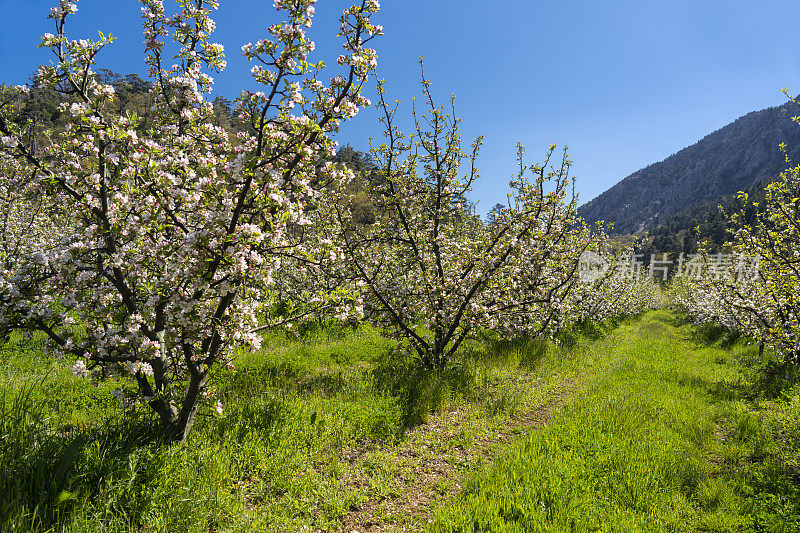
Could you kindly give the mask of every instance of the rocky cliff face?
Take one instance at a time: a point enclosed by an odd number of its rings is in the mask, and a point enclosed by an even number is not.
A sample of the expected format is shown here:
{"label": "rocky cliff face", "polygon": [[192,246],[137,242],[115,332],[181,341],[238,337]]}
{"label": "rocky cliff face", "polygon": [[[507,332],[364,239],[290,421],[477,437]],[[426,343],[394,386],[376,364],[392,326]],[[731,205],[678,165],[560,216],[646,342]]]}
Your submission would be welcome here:
{"label": "rocky cliff face", "polygon": [[778,146],[785,142],[791,161],[800,164],[800,126],[790,119],[800,114],[800,107],[791,101],[782,106],[749,113],[661,162],[653,164],[630,175],[594,199],[579,208],[579,213],[588,222],[603,221],[614,224],[614,234],[641,233],[664,221],[668,216],[740,191],[761,180],[771,181],[788,166]]}

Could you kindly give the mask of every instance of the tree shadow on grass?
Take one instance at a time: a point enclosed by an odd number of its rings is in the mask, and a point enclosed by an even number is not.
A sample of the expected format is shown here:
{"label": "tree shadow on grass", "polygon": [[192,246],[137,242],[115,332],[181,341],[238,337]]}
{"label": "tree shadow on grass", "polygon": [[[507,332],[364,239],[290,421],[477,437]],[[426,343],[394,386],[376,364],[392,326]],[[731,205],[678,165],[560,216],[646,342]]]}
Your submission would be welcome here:
{"label": "tree shadow on grass", "polygon": [[621,324],[625,322],[629,318],[611,318],[603,322],[599,323],[589,320],[583,320],[574,324],[567,329],[559,331],[556,337],[560,345],[568,349],[572,349],[576,347],[582,339],[592,342],[598,341],[604,338]]}
{"label": "tree shadow on grass", "polygon": [[692,373],[688,371],[684,371],[671,369],[664,369],[650,368],[646,371],[655,375],[657,380],[692,389],[703,390],[711,392],[723,387],[727,387],[732,384],[726,381],[722,382],[715,381]]}
{"label": "tree shadow on grass", "polygon": [[334,373],[324,373],[316,374],[298,383],[298,389],[300,392],[316,394],[325,397],[332,398],[347,390],[352,388],[351,380],[357,379],[357,376],[345,373],[340,370]]}
{"label": "tree shadow on grass", "polygon": [[231,414],[234,416],[227,416],[221,420],[215,420],[211,431],[218,439],[232,439],[238,442],[245,442],[253,432],[257,433],[261,439],[268,439],[282,427],[286,425],[288,419],[293,413],[287,406],[281,396],[267,392],[247,397],[247,401],[239,401],[237,405],[232,407]]}
{"label": "tree shadow on grass", "polygon": [[790,362],[774,361],[763,363],[752,369],[751,385],[748,389],[746,398],[750,400],[755,400],[760,398],[773,399],[782,397],[785,392],[800,384],[800,368],[795,364]]}
{"label": "tree shadow on grass", "polygon": [[742,339],[739,333],[717,324],[704,324],[693,327],[693,336],[699,342],[708,346],[715,346],[727,350],[731,349]]}
{"label": "tree shadow on grass", "polygon": [[671,369],[667,370],[663,369],[649,368],[647,371],[655,375],[658,380],[663,382],[677,385],[686,388],[704,391],[715,401],[727,401],[746,398],[750,390],[750,386],[740,380],[715,380],[700,376],[687,371],[675,370]]}
{"label": "tree shadow on grass", "polygon": [[[783,393],[800,383],[800,366],[790,361],[780,361],[770,350],[760,351],[758,345],[742,336],[737,332],[733,332],[722,326],[710,324],[693,327],[694,338],[701,344],[730,352],[737,348],[735,355],[740,365],[745,369],[746,377],[742,382],[719,384],[715,393],[720,397],[741,399],[752,401],[761,398],[772,399],[781,397]],[[725,362],[725,358],[720,358],[720,363]]]}
{"label": "tree shadow on grass", "polygon": [[642,324],[637,328],[640,335],[646,336],[649,338],[655,338],[665,336],[670,336],[670,331],[664,323],[660,321],[653,322],[647,322]]}
{"label": "tree shadow on grass", "polygon": [[681,314],[663,310],[659,310],[648,315],[657,321],[677,328],[691,323],[691,322],[688,316]]}
{"label": "tree shadow on grass", "polygon": [[748,498],[746,509],[753,521],[753,531],[800,531],[800,473],[796,466],[785,465],[773,460],[755,467],[758,472],[758,476],[753,476],[752,493]]}
{"label": "tree shadow on grass", "polygon": [[371,372],[371,378],[377,390],[397,398],[402,414],[401,424],[406,430],[425,422],[429,414],[436,412],[450,395],[466,396],[475,389],[476,380],[474,371],[466,364],[450,364],[442,372],[431,371],[415,360],[395,361],[390,360],[379,363]]}
{"label": "tree shadow on grass", "polygon": [[[159,427],[153,418],[144,416],[130,417],[120,421],[108,420],[92,426],[62,430],[54,427],[28,391],[24,390],[10,402],[0,402],[0,406],[3,410],[0,422],[0,531],[15,524],[25,530],[47,530],[56,529],[67,520],[82,501],[93,500],[100,494],[106,482],[114,478],[116,473],[131,469],[131,457],[153,445],[159,445]],[[141,486],[156,482],[146,473],[155,474],[159,468],[144,468],[131,483]]]}
{"label": "tree shadow on grass", "polygon": [[478,349],[466,350],[460,354],[465,363],[496,364],[509,366],[514,365],[529,371],[537,370],[550,348],[549,340],[527,336],[521,336],[513,338],[507,338],[487,337],[481,340],[481,345]]}

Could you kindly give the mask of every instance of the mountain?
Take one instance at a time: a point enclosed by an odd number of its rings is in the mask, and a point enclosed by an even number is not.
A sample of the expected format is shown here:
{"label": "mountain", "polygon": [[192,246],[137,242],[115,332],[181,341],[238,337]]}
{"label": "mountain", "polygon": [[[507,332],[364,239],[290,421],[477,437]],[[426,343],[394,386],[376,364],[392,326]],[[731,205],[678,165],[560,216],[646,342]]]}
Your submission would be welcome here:
{"label": "mountain", "polygon": [[778,146],[785,142],[790,159],[794,162],[800,162],[800,126],[790,119],[800,114],[800,106],[792,102],[747,114],[666,159],[635,172],[578,209],[579,214],[589,223],[602,220],[614,224],[613,234],[640,234],[665,221],[671,215],[685,211],[702,204],[712,203],[724,196],[734,194],[760,181],[771,182],[788,165]]}

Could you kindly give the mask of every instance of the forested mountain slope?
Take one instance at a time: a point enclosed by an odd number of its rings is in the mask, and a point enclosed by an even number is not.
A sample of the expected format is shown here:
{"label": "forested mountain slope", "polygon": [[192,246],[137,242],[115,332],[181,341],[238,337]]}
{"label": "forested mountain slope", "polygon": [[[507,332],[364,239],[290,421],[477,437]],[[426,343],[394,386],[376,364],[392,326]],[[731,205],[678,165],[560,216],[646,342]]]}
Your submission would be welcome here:
{"label": "forested mountain slope", "polygon": [[639,234],[665,221],[669,216],[735,193],[759,181],[771,182],[788,165],[778,146],[785,142],[791,161],[800,161],[800,127],[790,119],[800,114],[800,107],[791,101],[781,106],[749,113],[664,160],[635,172],[578,209],[579,213],[589,222],[603,220],[614,225],[613,232],[617,234],[635,233]]}

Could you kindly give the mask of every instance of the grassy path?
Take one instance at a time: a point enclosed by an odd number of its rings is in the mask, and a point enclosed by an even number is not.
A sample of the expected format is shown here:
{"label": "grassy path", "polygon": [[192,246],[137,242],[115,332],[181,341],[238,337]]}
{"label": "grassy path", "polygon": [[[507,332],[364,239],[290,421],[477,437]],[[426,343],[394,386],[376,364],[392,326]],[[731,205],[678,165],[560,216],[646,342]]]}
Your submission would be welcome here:
{"label": "grassy path", "polygon": [[351,472],[365,472],[364,462],[380,465],[379,470],[391,465],[388,490],[377,492],[366,489],[369,483],[363,477],[352,476],[343,483],[344,490],[353,488],[368,496],[345,515],[340,531],[364,533],[391,531],[419,531],[432,521],[441,501],[458,500],[470,473],[492,461],[499,451],[522,436],[545,427],[554,415],[602,373],[607,371],[617,347],[627,345],[635,340],[638,330],[634,325],[624,325],[603,336],[597,331],[597,339],[576,337],[566,346],[550,351],[532,366],[517,368],[503,376],[512,386],[510,392],[498,383],[488,395],[511,398],[519,404],[505,417],[485,417],[485,412],[476,412],[467,405],[462,409],[430,415],[427,422],[412,429],[396,447],[380,450],[345,450],[343,455]]}
{"label": "grassy path", "polygon": [[[266,337],[262,350],[240,353],[236,372],[221,374],[216,390],[225,407],[224,416],[203,413],[186,447],[159,443],[150,411],[113,400],[114,381],[95,386],[70,374],[71,361],[46,358],[36,344],[20,338],[0,347],[0,525],[1,532],[144,533],[156,532],[419,531],[800,531],[800,386],[769,387],[756,363],[758,349],[741,343],[700,341],[690,327],[678,325],[670,312],[653,312],[602,331],[586,331],[556,347],[537,342],[475,342],[465,347],[443,376],[434,376],[394,354],[394,343],[371,328],[311,330],[298,339],[276,334]],[[783,397],[764,394],[768,388],[783,391]]]}
{"label": "grassy path", "polygon": [[774,401],[753,402],[755,385],[747,381],[746,363],[758,354],[755,347],[738,344],[726,347],[698,342],[688,326],[678,326],[667,312],[655,312],[625,324],[592,348],[611,348],[606,364],[596,367],[585,390],[554,415],[549,425],[516,441],[468,481],[460,495],[441,508],[428,528],[434,532],[506,531],[800,531],[800,500],[798,490],[796,406]]}
{"label": "grassy path", "polygon": [[465,477],[495,456],[495,449],[544,424],[551,414],[584,384],[583,376],[604,362],[616,332],[598,342],[581,335],[560,349],[537,342],[474,342],[464,348],[447,372],[437,377],[394,354],[394,344],[369,327],[356,329],[315,329],[296,339],[278,334],[267,336],[261,350],[241,353],[234,372],[221,375],[215,390],[225,406],[223,417],[203,412],[186,447],[161,445],[150,413],[144,407],[119,405],[110,392],[121,383],[103,383],[99,388],[70,374],[71,361],[46,358],[36,343],[18,338],[0,348],[0,402],[8,414],[0,419],[0,490],[0,523],[0,531],[142,532],[171,531],[385,531],[420,530],[447,496],[460,494]]}
{"label": "grassy path", "polygon": [[[555,412],[565,404],[579,386],[572,377],[554,386],[543,398],[544,402],[533,410],[519,413],[497,427],[486,428],[466,441],[449,445],[464,429],[466,421],[456,412],[431,418],[427,423],[417,427],[408,434],[408,439],[394,450],[394,466],[400,474],[392,480],[392,490],[380,497],[371,497],[349,512],[343,519],[343,531],[361,533],[396,530],[399,524],[406,523],[411,516],[416,524],[426,524],[432,515],[437,501],[457,495],[462,488],[466,472],[490,459],[495,446],[505,444],[522,434],[544,427]],[[352,466],[357,466],[365,451],[345,451],[345,460]]]}

